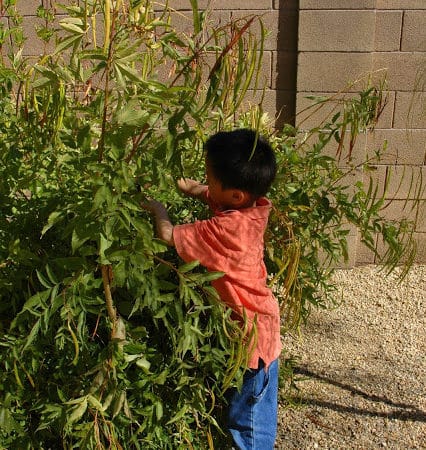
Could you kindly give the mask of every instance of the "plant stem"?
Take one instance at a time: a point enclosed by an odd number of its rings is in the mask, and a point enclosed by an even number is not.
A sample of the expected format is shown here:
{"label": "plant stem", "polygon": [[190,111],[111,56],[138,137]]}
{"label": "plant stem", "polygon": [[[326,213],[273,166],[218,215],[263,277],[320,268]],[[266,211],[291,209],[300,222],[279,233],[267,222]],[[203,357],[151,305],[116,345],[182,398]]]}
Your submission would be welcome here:
{"label": "plant stem", "polygon": [[[111,13],[110,0],[106,0],[105,5],[105,14],[104,12],[105,28],[104,52],[107,52],[107,56],[105,72],[105,84],[104,93],[105,91],[102,120],[101,134],[98,145],[98,161],[101,162],[103,158],[105,140],[106,128],[108,113],[110,86],[109,87],[110,79],[110,72],[112,61],[112,41],[111,36],[113,35],[115,28],[115,15]],[[113,20],[111,22],[111,15]]]}
{"label": "plant stem", "polygon": [[103,283],[104,290],[108,315],[109,318],[113,324],[114,328],[117,320],[117,315],[116,310],[114,306],[111,291],[110,282],[110,278],[109,273],[111,266],[102,265],[101,268]]}

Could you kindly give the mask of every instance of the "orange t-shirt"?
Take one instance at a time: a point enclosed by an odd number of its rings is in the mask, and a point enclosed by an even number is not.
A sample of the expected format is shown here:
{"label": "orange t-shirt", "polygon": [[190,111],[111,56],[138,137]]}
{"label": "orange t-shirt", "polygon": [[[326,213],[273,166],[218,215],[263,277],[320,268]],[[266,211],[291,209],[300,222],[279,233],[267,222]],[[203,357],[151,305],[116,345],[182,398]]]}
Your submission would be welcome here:
{"label": "orange t-shirt", "polygon": [[259,357],[263,360],[266,367],[279,356],[281,350],[279,304],[266,284],[267,271],[263,260],[264,244],[263,238],[271,207],[270,201],[265,198],[259,198],[255,206],[238,210],[216,211],[211,219],[175,226],[173,232],[174,243],[179,256],[186,262],[197,260],[210,271],[225,272],[224,276],[212,282],[221,299],[242,318],[244,309],[247,318],[250,322],[256,321],[257,338],[256,345],[252,352],[248,367],[254,369],[258,368]]}

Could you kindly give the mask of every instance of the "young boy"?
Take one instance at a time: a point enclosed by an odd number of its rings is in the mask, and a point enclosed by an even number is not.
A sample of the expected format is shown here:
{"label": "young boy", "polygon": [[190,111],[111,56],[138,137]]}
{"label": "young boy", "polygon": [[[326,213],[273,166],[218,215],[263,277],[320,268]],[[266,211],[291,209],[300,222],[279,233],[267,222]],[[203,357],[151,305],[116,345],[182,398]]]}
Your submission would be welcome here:
{"label": "young boy", "polygon": [[185,194],[199,199],[209,204],[214,214],[211,219],[173,226],[168,216],[166,208],[154,199],[144,206],[155,214],[158,236],[176,249],[181,258],[186,262],[197,260],[210,271],[224,271],[224,276],[212,282],[222,301],[232,308],[237,316],[255,324],[257,337],[244,378],[242,390],[231,392],[228,414],[228,428],[237,447],[243,450],[273,450],[277,424],[278,360],[281,349],[279,307],[277,301],[266,284],[266,269],[263,261],[264,233],[272,203],[264,197],[276,175],[276,163],[274,154],[268,142],[253,130],[240,129],[228,132],[220,132],[209,138],[206,144],[206,161],[207,185],[188,179],[179,180],[178,187]]}

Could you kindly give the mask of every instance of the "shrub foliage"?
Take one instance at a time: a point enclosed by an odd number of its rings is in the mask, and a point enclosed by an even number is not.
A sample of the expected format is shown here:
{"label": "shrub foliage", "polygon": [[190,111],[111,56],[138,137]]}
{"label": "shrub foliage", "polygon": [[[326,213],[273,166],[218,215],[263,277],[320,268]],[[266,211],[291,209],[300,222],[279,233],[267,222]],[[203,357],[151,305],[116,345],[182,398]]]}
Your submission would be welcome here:
{"label": "shrub foliage", "polygon": [[[251,27],[256,21],[263,35],[261,23],[254,16],[213,27],[207,12],[198,10],[196,0],[192,0],[190,21],[167,6],[154,10],[154,2],[135,0],[87,0],[56,9],[39,8],[37,34],[45,49],[38,58],[25,58],[20,16],[11,0],[1,2],[1,15],[8,16],[9,26],[1,28],[0,101],[0,173],[0,444],[5,448],[213,448],[221,438],[219,418],[225,390],[238,382],[246,356],[238,328],[208,282],[222,274],[204,272],[196,263],[184,264],[154,235],[151,218],[138,205],[147,194],[167,202],[175,222],[205,217],[199,206],[178,194],[174,182],[181,176],[201,177],[203,172],[202,146],[206,136],[224,127],[251,126],[270,135],[281,168],[271,194],[276,205],[268,235],[266,259],[284,312],[285,326],[297,325],[313,305],[322,305],[334,287],[329,283],[330,265],[347,258],[348,223],[358,228],[363,240],[374,251],[373,236],[381,234],[388,249],[383,261],[391,267],[412,249],[407,222],[389,223],[380,217],[383,200],[374,184],[350,186],[344,183],[346,172],[338,168],[337,159],[324,155],[324,146],[332,140],[343,142],[345,130],[354,137],[374,125],[383,100],[381,89],[366,88],[357,99],[340,100],[343,110],[305,139],[290,125],[272,134],[260,108],[241,115],[241,105],[248,87],[256,86],[262,54],[262,36],[254,37]],[[182,19],[190,30],[182,33]]]}

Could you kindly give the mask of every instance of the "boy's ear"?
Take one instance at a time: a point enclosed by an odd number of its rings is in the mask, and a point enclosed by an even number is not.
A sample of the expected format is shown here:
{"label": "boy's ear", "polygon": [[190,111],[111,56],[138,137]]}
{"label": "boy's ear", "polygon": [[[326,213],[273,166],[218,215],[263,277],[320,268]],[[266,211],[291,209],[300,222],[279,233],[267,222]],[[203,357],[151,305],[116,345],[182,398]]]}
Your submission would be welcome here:
{"label": "boy's ear", "polygon": [[233,189],[232,192],[232,200],[233,206],[238,207],[244,206],[251,202],[251,196],[247,192],[237,189]]}

